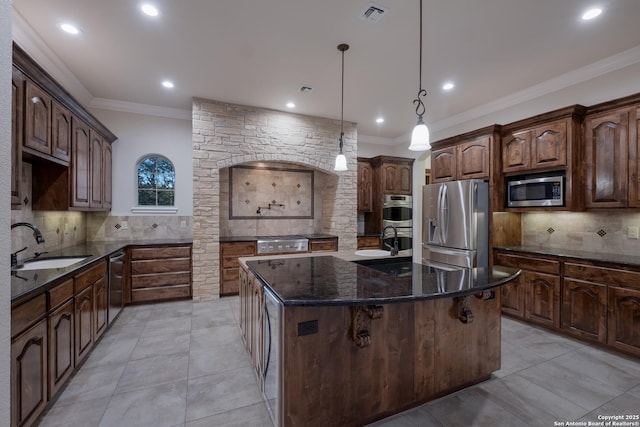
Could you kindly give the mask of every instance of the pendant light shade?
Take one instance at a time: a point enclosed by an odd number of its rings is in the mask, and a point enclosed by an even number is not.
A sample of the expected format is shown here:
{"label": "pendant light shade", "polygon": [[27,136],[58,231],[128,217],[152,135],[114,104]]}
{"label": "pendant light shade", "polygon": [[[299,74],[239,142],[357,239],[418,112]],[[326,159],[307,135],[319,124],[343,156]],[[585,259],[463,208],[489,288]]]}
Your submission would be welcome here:
{"label": "pendant light shade", "polygon": [[426,96],[426,92],[422,87],[421,79],[422,75],[422,18],[423,14],[422,9],[422,0],[419,0],[420,4],[420,8],[419,12],[420,18],[419,45],[419,89],[417,98],[412,101],[416,106],[416,113],[418,117],[417,123],[413,130],[410,145],[407,149],[414,151],[425,151],[431,149],[429,138],[429,130],[423,119],[423,116],[426,110],[425,106],[421,98],[422,96]]}
{"label": "pendant light shade", "polygon": [[339,44],[337,47],[338,50],[342,52],[342,63],[341,104],[341,131],[339,141],[339,153],[336,158],[334,169],[334,171],[347,171],[347,161],[346,157],[343,153],[343,138],[344,134],[343,129],[343,122],[344,100],[344,52],[349,49],[349,44]]}

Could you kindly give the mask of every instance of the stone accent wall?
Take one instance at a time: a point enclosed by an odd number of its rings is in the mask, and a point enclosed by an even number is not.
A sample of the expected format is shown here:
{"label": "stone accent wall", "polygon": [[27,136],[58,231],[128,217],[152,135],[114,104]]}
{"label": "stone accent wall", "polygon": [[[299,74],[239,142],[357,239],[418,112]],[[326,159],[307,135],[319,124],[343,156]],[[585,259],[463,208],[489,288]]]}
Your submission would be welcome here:
{"label": "stone accent wall", "polygon": [[333,170],[340,132],[340,121],[195,98],[192,111],[193,157],[193,287],[194,302],[219,298],[220,269],[219,262],[220,213],[220,169],[244,163],[277,161],[303,165],[337,176],[336,189],[328,191],[336,196],[323,202],[323,233],[339,235],[339,249],[356,250],[357,204],[357,132],[355,124],[345,122],[344,153],[347,158],[349,171],[337,173]]}

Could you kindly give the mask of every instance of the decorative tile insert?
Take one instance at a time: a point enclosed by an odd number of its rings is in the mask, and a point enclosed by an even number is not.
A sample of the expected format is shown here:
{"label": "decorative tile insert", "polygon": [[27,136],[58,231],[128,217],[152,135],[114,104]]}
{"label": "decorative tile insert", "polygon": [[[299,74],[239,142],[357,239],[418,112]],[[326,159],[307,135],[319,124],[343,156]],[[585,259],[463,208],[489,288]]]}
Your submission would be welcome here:
{"label": "decorative tile insert", "polygon": [[607,233],[602,229],[600,229],[597,233],[600,237],[604,237]]}
{"label": "decorative tile insert", "polygon": [[552,234],[556,231],[551,227],[550,226],[547,230],[547,232],[550,234]]}
{"label": "decorative tile insert", "polygon": [[118,223],[117,223],[113,226],[117,229],[120,229],[121,227],[122,226]]}

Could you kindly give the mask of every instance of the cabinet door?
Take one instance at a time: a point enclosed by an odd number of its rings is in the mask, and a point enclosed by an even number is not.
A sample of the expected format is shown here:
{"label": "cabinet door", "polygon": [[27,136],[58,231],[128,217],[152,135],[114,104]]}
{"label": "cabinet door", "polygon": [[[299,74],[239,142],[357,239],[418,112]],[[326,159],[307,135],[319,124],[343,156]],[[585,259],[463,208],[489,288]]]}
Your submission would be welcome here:
{"label": "cabinet door", "polygon": [[26,116],[24,146],[49,155],[51,154],[51,119],[52,115],[51,110],[52,99],[47,93],[32,82],[27,79],[26,86],[26,97],[25,104]]}
{"label": "cabinet door", "polygon": [[386,163],[382,164],[383,180],[383,190],[384,194],[396,194],[398,190],[397,189],[399,179],[397,165],[393,164]]}
{"label": "cabinet door", "polygon": [[525,318],[533,322],[550,327],[559,327],[560,309],[560,276],[526,271],[523,274],[526,285],[525,308]]}
{"label": "cabinet door", "polygon": [[607,114],[585,118],[585,133],[584,137],[585,145],[585,207],[590,208],[610,208],[627,206],[628,192],[628,144],[629,110],[625,109]]}
{"label": "cabinet door", "polygon": [[77,118],[72,119],[73,130],[72,137],[72,146],[71,169],[72,178],[71,189],[71,207],[89,207],[89,196],[90,176],[89,172],[90,158],[90,140],[89,127]]}
{"label": "cabinet door", "polygon": [[531,131],[527,131],[517,132],[503,137],[502,142],[502,150],[503,172],[520,172],[528,170],[531,164],[530,156],[531,142]]}
{"label": "cabinet door", "polygon": [[629,207],[640,207],[640,106],[635,111],[633,118],[635,128],[635,132],[630,132],[629,153],[629,163],[630,167],[629,174]]}
{"label": "cabinet door", "polygon": [[489,178],[489,157],[490,137],[486,137],[474,141],[460,144],[456,148],[456,160],[457,164],[456,169],[456,179],[480,179]]}
{"label": "cabinet door", "polygon": [[75,309],[74,313],[75,327],[75,361],[76,367],[80,362],[86,356],[94,343],[93,326],[94,305],[93,298],[93,288],[91,285],[75,296]]}
{"label": "cabinet door", "polygon": [[49,399],[55,394],[70,376],[73,371],[74,365],[74,322],[73,324],[74,310],[72,298],[49,316],[49,350],[48,357],[50,370],[49,375]]}
{"label": "cabinet door", "polygon": [[110,210],[112,206],[112,146],[107,142],[104,143],[103,160],[103,200],[102,207],[106,210]]}
{"label": "cabinet door", "polygon": [[502,312],[521,318],[525,318],[525,291],[524,274],[521,274],[519,277],[512,281],[507,285],[501,287],[501,302]]}
{"label": "cabinet door", "polygon": [[455,147],[449,147],[432,151],[431,160],[431,172],[434,183],[441,182],[452,181],[456,179],[456,170]]}
{"label": "cabinet door", "polygon": [[562,167],[567,165],[567,124],[564,120],[536,128],[532,131],[531,150],[531,169],[541,168]]}
{"label": "cabinet door", "polygon": [[358,161],[357,182],[357,210],[360,212],[371,212],[372,208],[372,167],[370,163],[365,161]]}
{"label": "cabinet door", "polygon": [[397,166],[397,174],[398,180],[396,186],[396,194],[405,194],[410,195],[412,192],[412,166],[402,164]]}
{"label": "cabinet door", "polygon": [[33,327],[17,337],[11,345],[11,426],[31,426],[46,406],[47,399],[47,322],[44,318]]}
{"label": "cabinet door", "polygon": [[92,130],[90,130],[90,165],[89,169],[90,177],[90,193],[89,206],[93,208],[102,208],[103,204],[104,181],[103,178],[103,148],[104,142],[101,136]]}
{"label": "cabinet door", "polygon": [[106,331],[108,311],[108,303],[107,286],[105,277],[104,276],[93,283],[94,316],[94,336],[96,340]]}
{"label": "cabinet door", "polygon": [[70,160],[71,151],[72,127],[72,117],[70,111],[55,101],[52,101],[52,137],[51,142],[52,146],[51,151],[52,156],[67,162]]}
{"label": "cabinet door", "polygon": [[613,287],[608,287],[608,344],[618,349],[640,356],[640,291],[638,290]]}
{"label": "cabinet door", "polygon": [[602,343],[606,343],[607,288],[603,285],[565,278],[563,285],[562,308],[562,329],[579,337],[597,341]]}
{"label": "cabinet door", "polygon": [[11,155],[12,159],[11,184],[11,202],[12,208],[20,208],[22,204],[20,191],[20,187],[22,172],[22,148],[24,115],[25,115],[24,109],[25,77],[21,72],[14,67],[12,75],[12,110],[11,133]]}

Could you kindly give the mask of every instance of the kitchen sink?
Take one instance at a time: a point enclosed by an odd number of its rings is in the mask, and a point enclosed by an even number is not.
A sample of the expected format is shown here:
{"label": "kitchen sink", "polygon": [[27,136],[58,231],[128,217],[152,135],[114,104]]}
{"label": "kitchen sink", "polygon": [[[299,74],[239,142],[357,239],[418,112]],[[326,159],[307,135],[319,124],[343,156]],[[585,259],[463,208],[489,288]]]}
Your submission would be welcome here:
{"label": "kitchen sink", "polygon": [[355,255],[361,256],[376,257],[384,256],[388,256],[390,255],[390,251],[383,250],[377,249],[368,249],[364,250],[359,250],[355,251]]}
{"label": "kitchen sink", "polygon": [[53,269],[64,268],[80,262],[91,256],[92,255],[81,255],[79,256],[55,257],[35,259],[26,261],[21,266],[15,267],[15,270],[19,270],[23,271],[28,270]]}

